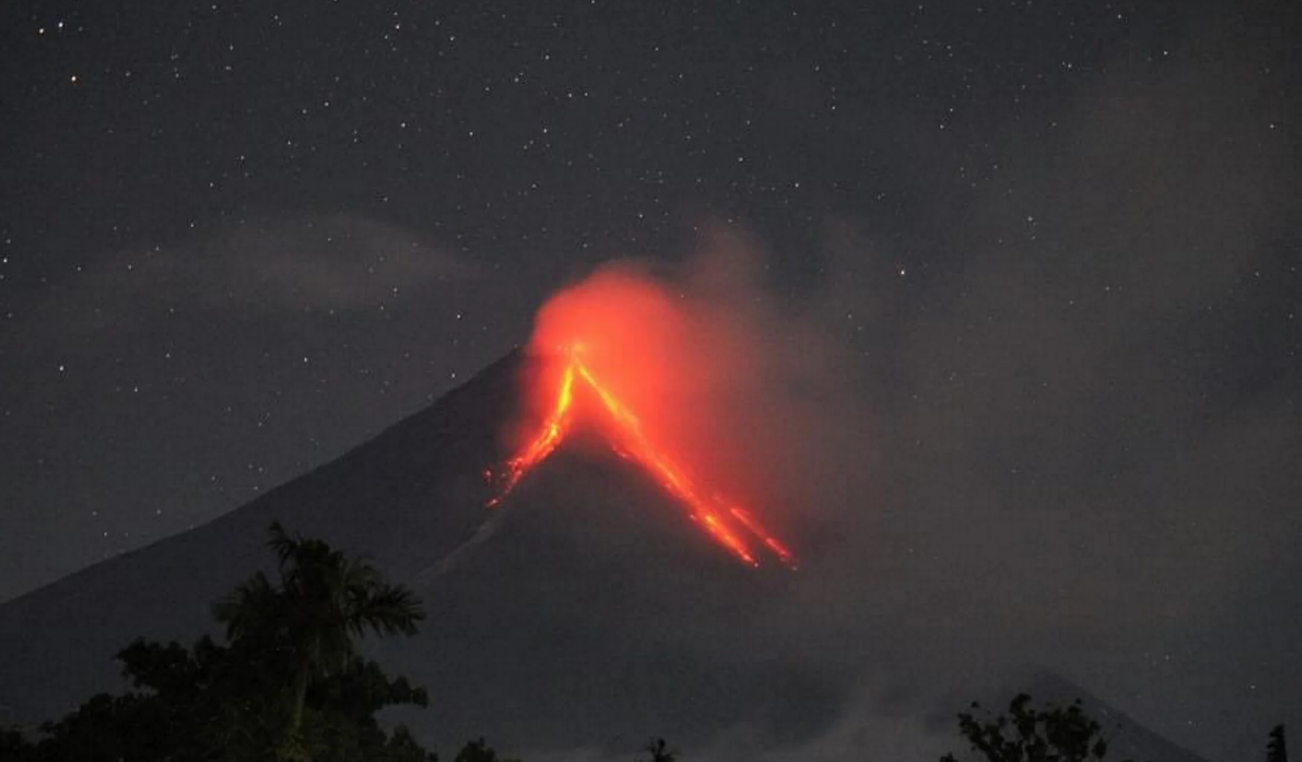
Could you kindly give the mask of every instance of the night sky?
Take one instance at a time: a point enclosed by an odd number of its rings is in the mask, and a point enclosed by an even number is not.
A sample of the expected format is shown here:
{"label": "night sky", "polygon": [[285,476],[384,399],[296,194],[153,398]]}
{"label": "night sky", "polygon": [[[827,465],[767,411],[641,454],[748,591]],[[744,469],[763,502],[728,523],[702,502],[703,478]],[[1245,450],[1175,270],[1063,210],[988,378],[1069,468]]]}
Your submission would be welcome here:
{"label": "night sky", "polygon": [[[532,315],[548,294],[614,259],[682,263],[722,230],[761,259],[761,298],[838,348],[838,374],[877,429],[866,433],[896,511],[916,511],[918,524],[959,522],[974,547],[1033,542],[1106,590],[1155,578],[1173,601],[1168,620],[1096,664],[1125,707],[1182,743],[1221,759],[1264,741],[1268,726],[1211,728],[1231,703],[1256,716],[1301,722],[1299,696],[1279,675],[1302,660],[1290,632],[1302,627],[1298,538],[1302,536],[1302,206],[1299,202],[1300,16],[1294,4],[1205,2],[614,3],[10,2],[0,16],[0,601],[99,561],[205,522],[328,460],[421,408],[528,338]],[[1038,574],[1009,560],[1010,579]]]}

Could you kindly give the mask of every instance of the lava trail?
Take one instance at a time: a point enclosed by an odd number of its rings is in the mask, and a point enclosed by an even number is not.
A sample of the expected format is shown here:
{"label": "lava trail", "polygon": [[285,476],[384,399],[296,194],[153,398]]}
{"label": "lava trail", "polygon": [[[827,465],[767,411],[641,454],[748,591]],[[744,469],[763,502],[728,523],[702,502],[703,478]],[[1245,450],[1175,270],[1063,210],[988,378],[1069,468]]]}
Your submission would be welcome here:
{"label": "lava trail", "polygon": [[567,364],[562,376],[555,402],[539,434],[518,454],[507,461],[502,490],[487,504],[492,508],[509,494],[528,471],[548,457],[563,440],[570,427],[573,397],[573,387],[575,372],[573,364]]}
{"label": "lava trail", "polygon": [[489,507],[499,505],[532,469],[545,460],[563,441],[573,426],[575,384],[579,381],[594,394],[606,416],[612,438],[611,446],[618,454],[644,468],[664,489],[684,506],[689,517],[700,526],[712,540],[748,565],[759,566],[759,560],[742,533],[748,533],[785,565],[794,569],[796,565],[795,555],[749,512],[717,497],[706,497],[684,469],[648,439],[637,416],[608,388],[603,384],[582,360],[580,348],[574,347],[562,354],[565,363],[553,402],[540,430],[505,465],[498,493],[488,503]]}

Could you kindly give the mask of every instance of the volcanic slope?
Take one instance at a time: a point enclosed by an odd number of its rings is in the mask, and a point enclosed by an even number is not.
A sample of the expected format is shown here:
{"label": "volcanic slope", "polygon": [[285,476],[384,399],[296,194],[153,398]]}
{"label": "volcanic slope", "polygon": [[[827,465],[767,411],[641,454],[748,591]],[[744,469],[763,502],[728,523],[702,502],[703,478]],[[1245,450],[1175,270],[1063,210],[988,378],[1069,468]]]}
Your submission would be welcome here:
{"label": "volcanic slope", "polygon": [[111,655],[138,636],[190,639],[211,628],[211,603],[256,569],[267,568],[269,557],[265,544],[269,522],[277,519],[293,531],[324,538],[370,557],[393,578],[406,580],[433,560],[445,555],[482,521],[485,487],[481,469],[497,455],[497,424],[515,412],[514,374],[522,362],[515,352],[485,370],[480,376],[344,455],[207,524],[90,567],[0,606],[0,647],[6,655],[0,663],[0,704],[16,716],[45,718],[71,707],[95,690],[119,685]]}
{"label": "volcanic slope", "polygon": [[[1066,678],[1051,671],[1041,670],[1024,684],[1022,690],[1034,699],[1034,703],[1051,702],[1059,706],[1068,706],[1078,699],[1085,713],[1101,724],[1103,736],[1109,740],[1108,758],[1118,760],[1151,760],[1163,762],[1207,762],[1202,757],[1145,727],[1125,713]],[[1001,704],[990,704],[1001,708]]]}
{"label": "volcanic slope", "polygon": [[595,432],[580,430],[496,509],[483,507],[494,493],[483,472],[507,457],[499,433],[517,411],[517,378],[535,365],[516,351],[433,404],[345,455],[206,525],[101,563],[0,606],[0,721],[30,722],[57,717],[97,691],[123,688],[113,654],[137,637],[188,642],[213,628],[210,604],[255,570],[269,566],[265,532],[271,520],[370,558],[391,578],[416,588],[429,617],[417,639],[364,645],[366,652],[430,688],[431,707],[406,719],[423,739],[442,748],[485,732],[506,744],[533,748],[612,743],[629,747],[660,727],[684,744],[742,720],[757,720],[790,742],[812,735],[833,715],[843,687],[831,670],[783,667],[781,638],[753,625],[768,614],[798,577],[780,566],[749,569],[715,545],[643,471],[615,455]]}
{"label": "volcanic slope", "polygon": [[[1209,762],[1205,758],[1173,742],[1145,726],[1127,714],[1070,679],[1047,668],[1027,666],[1013,671],[1018,673],[998,687],[984,691],[978,708],[972,709],[970,695],[962,697],[955,695],[945,702],[946,708],[927,712],[926,723],[932,732],[947,737],[944,747],[950,750],[961,760],[977,762],[983,759],[980,754],[968,748],[968,742],[956,732],[956,715],[960,712],[972,712],[982,724],[999,715],[1007,715],[1009,703],[1015,695],[1024,693],[1031,698],[1029,706],[1038,709],[1046,706],[1067,707],[1078,701],[1084,714],[1099,723],[1101,736],[1107,743],[1106,760],[1145,762]],[[1014,729],[1010,727],[1005,730],[1006,737],[1016,736]]]}

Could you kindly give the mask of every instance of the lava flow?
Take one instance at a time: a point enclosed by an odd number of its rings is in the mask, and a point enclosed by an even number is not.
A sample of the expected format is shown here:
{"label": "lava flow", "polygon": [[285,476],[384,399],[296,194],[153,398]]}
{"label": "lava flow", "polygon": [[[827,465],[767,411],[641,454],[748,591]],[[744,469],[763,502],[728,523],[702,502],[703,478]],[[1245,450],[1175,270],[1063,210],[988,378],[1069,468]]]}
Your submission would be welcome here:
{"label": "lava flow", "polygon": [[759,561],[746,536],[758,541],[783,564],[794,569],[797,561],[790,550],[767,530],[747,510],[717,498],[704,495],[683,469],[648,439],[637,416],[599,380],[583,360],[581,347],[571,347],[559,355],[565,362],[553,401],[539,431],[505,465],[499,493],[489,502],[490,507],[499,504],[533,468],[546,459],[563,441],[572,428],[575,412],[575,385],[580,382],[594,394],[606,416],[613,449],[623,457],[642,466],[662,487],[682,504],[690,517],[718,544],[746,564],[758,567]]}

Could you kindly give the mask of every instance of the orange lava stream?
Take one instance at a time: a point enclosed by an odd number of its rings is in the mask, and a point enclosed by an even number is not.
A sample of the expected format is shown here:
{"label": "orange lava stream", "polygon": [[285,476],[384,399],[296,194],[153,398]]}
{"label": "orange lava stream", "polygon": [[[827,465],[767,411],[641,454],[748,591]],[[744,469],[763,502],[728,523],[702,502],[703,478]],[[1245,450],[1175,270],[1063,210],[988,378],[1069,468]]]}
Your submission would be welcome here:
{"label": "orange lava stream", "polygon": [[741,527],[756,538],[786,566],[795,569],[795,557],[789,549],[767,531],[750,513],[739,507],[704,497],[685,472],[647,439],[637,417],[597,379],[573,350],[561,377],[557,397],[539,433],[516,455],[508,460],[499,493],[487,503],[490,507],[499,504],[518,484],[525,475],[545,459],[559,446],[571,428],[576,376],[594,391],[615,425],[621,441],[611,443],[619,454],[640,464],[652,474],[665,490],[675,497],[687,508],[689,517],[703,528],[715,542],[749,565],[758,567],[759,561],[727,517],[731,516]]}
{"label": "orange lava stream", "polygon": [[571,364],[566,367],[561,380],[556,402],[540,432],[521,453],[507,461],[505,475],[501,492],[488,502],[489,507],[496,506],[510,493],[528,471],[544,460],[559,446],[570,426],[570,415],[573,398],[574,366]]}
{"label": "orange lava stream", "polygon": [[739,507],[734,506],[729,509],[729,513],[733,516],[754,535],[759,538],[779,558],[781,562],[795,569],[796,561],[792,552],[778,540],[767,532],[750,513]]}

